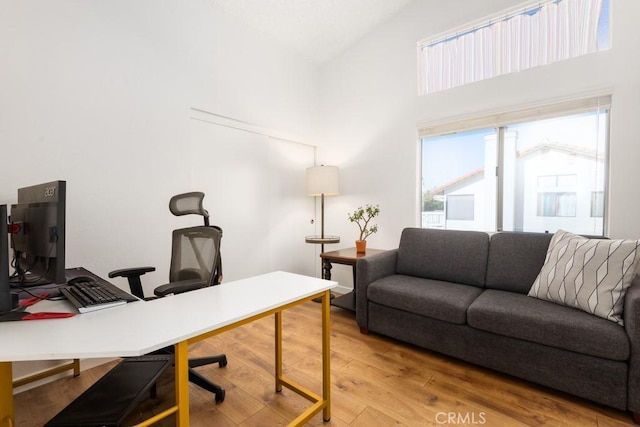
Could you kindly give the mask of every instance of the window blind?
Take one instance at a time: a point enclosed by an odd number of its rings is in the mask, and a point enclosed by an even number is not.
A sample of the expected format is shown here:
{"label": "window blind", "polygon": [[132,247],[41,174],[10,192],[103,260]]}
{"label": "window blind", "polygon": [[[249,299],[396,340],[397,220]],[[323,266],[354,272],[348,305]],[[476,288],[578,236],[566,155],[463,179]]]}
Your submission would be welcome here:
{"label": "window blind", "polygon": [[501,112],[479,117],[473,117],[447,122],[442,122],[430,124],[426,123],[418,123],[418,137],[423,138],[489,128],[495,128],[529,121],[545,119],[564,115],[578,114],[596,110],[608,110],[611,106],[611,95],[600,96],[526,108],[513,111]]}

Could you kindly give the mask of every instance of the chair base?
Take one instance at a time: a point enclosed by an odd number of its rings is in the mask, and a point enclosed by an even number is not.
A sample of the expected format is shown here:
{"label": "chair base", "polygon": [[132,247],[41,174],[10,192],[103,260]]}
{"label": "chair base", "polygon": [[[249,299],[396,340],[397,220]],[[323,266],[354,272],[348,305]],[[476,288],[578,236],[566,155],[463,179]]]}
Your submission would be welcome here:
{"label": "chair base", "polygon": [[189,367],[189,371],[188,375],[189,381],[210,392],[214,393],[216,403],[220,403],[224,401],[225,397],[225,390],[218,385],[210,381],[197,372],[196,372],[194,368],[211,364],[218,363],[221,368],[227,366],[227,359],[225,355],[220,355],[216,356],[189,359],[188,363]]}
{"label": "chair base", "polygon": [[[227,366],[227,360],[226,355],[222,355],[201,357],[197,358],[190,358],[188,361],[188,365],[189,369],[188,376],[189,381],[206,390],[209,391],[215,395],[215,402],[220,403],[224,401],[225,395],[225,390],[218,385],[212,382],[197,372],[196,372],[194,368],[217,363],[222,368]],[[150,354],[174,354],[174,347],[165,347]]]}

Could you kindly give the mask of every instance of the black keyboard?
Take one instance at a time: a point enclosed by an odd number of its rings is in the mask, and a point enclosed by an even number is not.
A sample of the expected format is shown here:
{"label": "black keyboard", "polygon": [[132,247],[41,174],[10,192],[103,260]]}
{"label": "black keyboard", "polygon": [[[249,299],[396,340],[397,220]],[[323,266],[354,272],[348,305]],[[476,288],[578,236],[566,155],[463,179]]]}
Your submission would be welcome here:
{"label": "black keyboard", "polygon": [[121,294],[121,290],[113,285],[108,284],[114,288],[109,288],[106,284],[95,281],[83,281],[71,285],[67,285],[60,288],[61,293],[82,313],[123,305],[132,300],[131,298],[126,298]]}

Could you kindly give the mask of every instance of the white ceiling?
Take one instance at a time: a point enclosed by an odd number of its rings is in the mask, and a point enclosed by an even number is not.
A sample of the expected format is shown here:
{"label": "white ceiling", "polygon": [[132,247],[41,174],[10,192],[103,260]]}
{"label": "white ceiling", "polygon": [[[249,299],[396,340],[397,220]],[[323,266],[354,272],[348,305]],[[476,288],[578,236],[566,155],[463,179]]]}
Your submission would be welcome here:
{"label": "white ceiling", "polygon": [[208,0],[212,5],[237,18],[252,27],[272,37],[297,52],[320,64],[333,57],[360,38],[375,26],[385,21],[413,0]]}

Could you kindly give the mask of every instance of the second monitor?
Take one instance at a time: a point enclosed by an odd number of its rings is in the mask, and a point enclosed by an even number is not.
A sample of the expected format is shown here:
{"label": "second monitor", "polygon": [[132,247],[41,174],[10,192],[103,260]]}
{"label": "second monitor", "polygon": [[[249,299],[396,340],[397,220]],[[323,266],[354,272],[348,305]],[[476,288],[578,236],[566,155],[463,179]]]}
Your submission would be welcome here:
{"label": "second monitor", "polygon": [[7,229],[7,205],[0,205],[0,315],[4,313],[9,312],[15,308],[15,302],[10,289],[9,278],[9,255]]}
{"label": "second monitor", "polygon": [[65,283],[65,251],[66,181],[51,182],[18,189],[18,203],[11,206],[10,222],[12,227],[11,244],[14,252],[13,265],[16,273],[12,283],[19,286],[26,286],[47,283]]}

